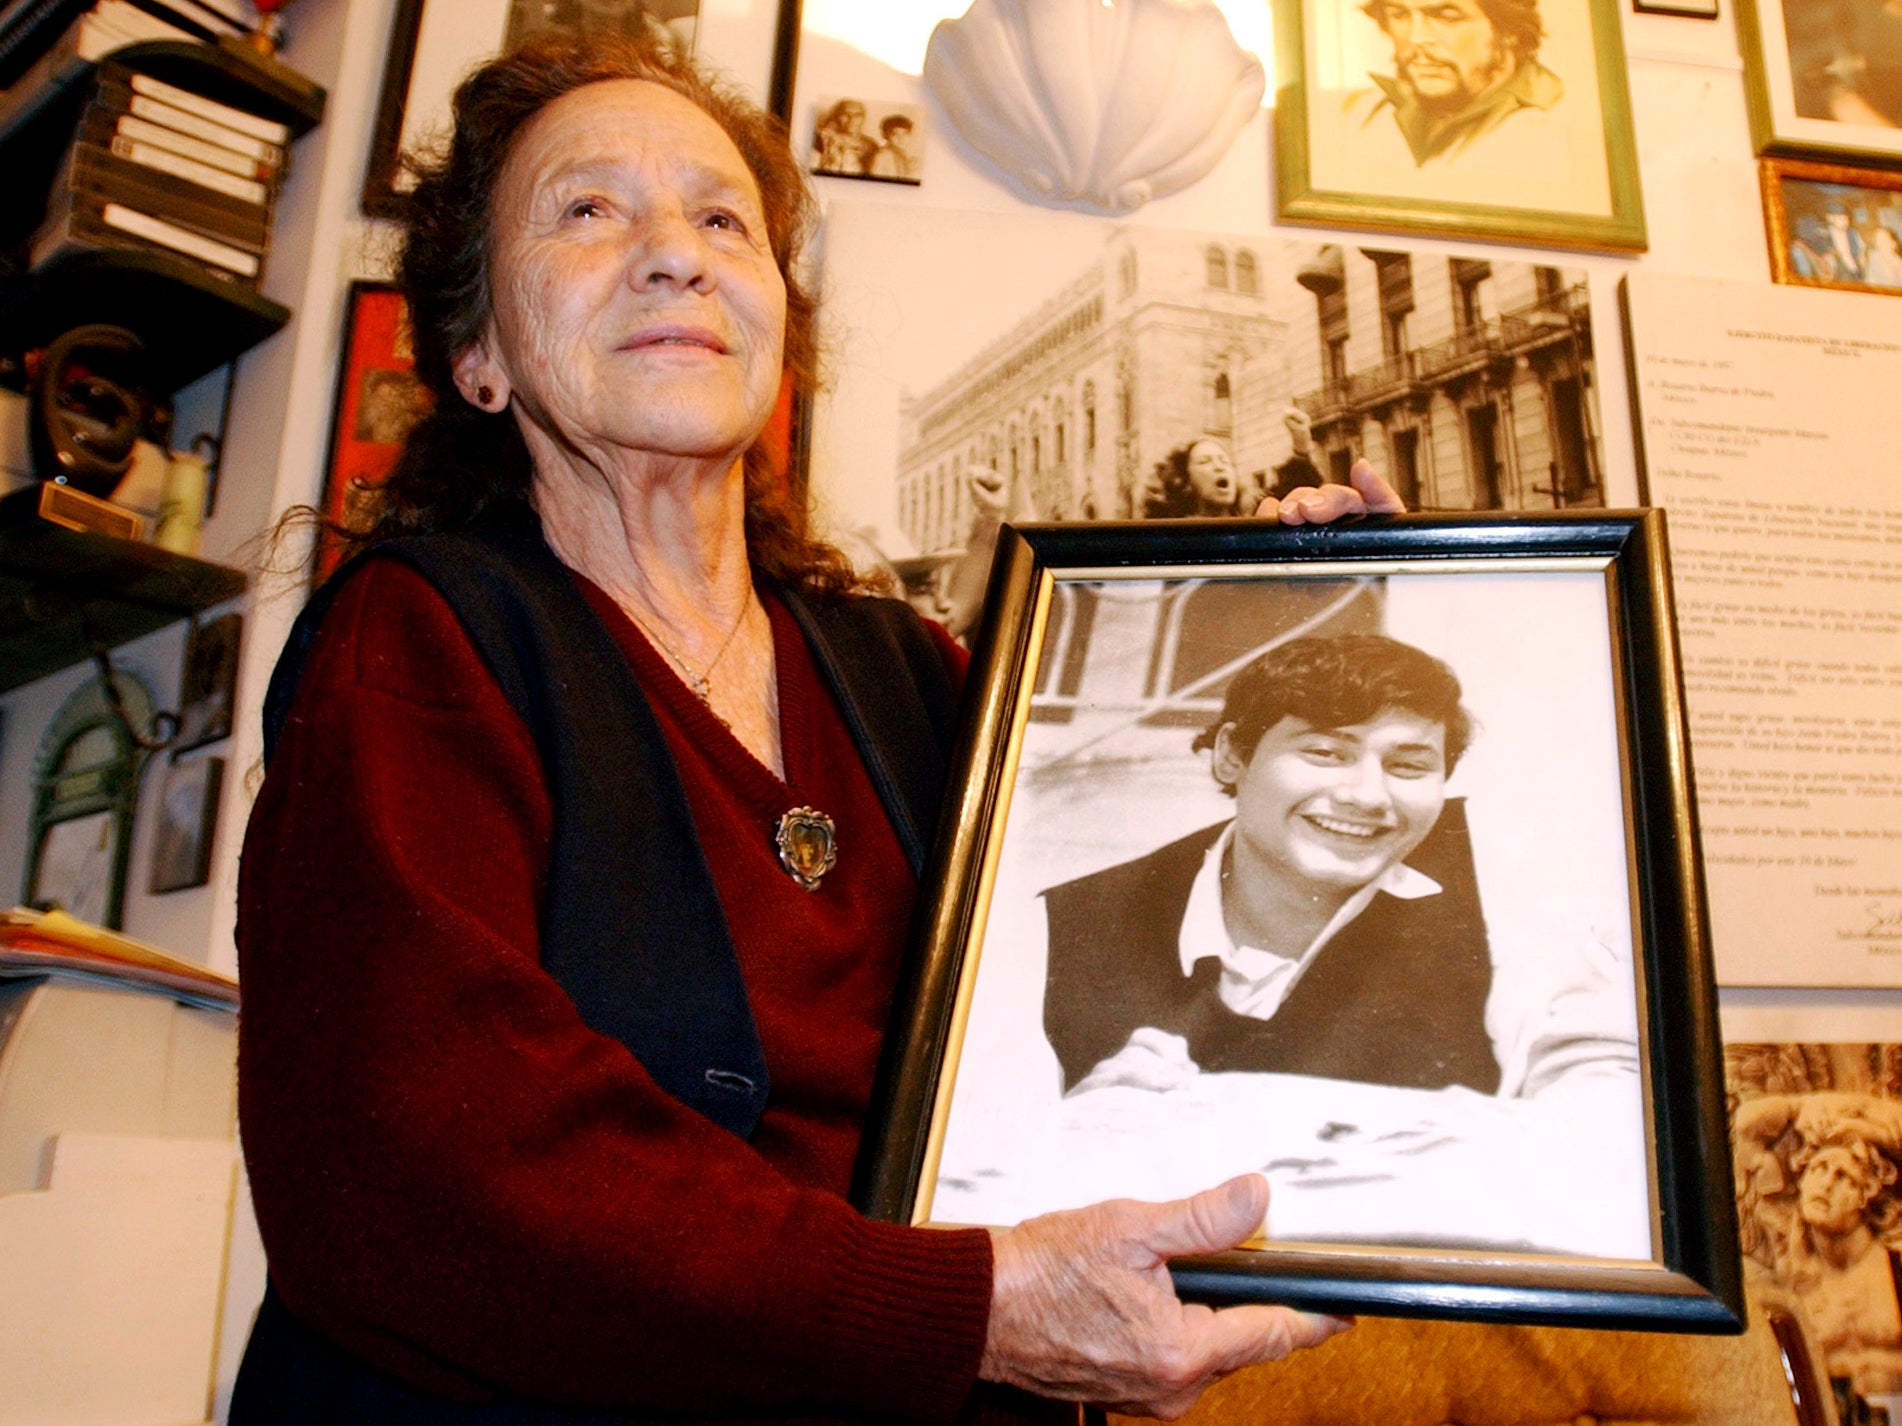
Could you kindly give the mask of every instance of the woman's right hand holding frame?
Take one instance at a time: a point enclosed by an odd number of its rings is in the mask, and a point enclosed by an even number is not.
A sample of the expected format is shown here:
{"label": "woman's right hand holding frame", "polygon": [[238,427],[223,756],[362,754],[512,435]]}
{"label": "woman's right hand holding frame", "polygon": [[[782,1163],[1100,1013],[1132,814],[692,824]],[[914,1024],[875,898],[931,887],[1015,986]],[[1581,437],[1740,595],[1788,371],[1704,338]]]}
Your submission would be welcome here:
{"label": "woman's right hand holding frame", "polygon": [[1275,1306],[1247,1305],[1218,1309],[1180,1302],[1166,1268],[1169,1258],[1234,1248],[1259,1231],[1269,1204],[1267,1179],[1251,1173],[1184,1200],[1161,1204],[1119,1200],[1033,1218],[1011,1228],[993,1230],[995,1263],[991,1318],[980,1375],[1052,1398],[1085,1402],[1123,1413],[1172,1419],[1185,1413],[1207,1387],[1228,1374],[1325,1341],[1352,1321]]}

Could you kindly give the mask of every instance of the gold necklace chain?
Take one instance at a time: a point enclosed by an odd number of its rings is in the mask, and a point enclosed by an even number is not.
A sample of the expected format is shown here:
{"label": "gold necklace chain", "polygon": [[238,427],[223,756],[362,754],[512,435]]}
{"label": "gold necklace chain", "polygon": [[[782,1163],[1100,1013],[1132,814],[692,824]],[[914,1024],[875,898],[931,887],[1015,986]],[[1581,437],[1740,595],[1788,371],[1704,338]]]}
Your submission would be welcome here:
{"label": "gold necklace chain", "polygon": [[710,676],[731,646],[750,613],[752,601],[750,593],[738,617],[713,657],[698,675],[694,674],[686,660],[644,619],[625,603],[622,608],[656,647],[678,668],[688,686],[705,706],[710,706],[711,697]]}

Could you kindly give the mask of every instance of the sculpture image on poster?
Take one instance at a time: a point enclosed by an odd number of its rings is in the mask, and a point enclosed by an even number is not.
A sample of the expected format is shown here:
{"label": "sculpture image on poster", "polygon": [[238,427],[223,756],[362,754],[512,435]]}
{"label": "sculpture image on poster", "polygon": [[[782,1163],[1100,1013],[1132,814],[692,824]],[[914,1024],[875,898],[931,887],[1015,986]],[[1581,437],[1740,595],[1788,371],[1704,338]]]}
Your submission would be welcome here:
{"label": "sculpture image on poster", "polygon": [[1739,1215],[1748,1280],[1796,1299],[1831,1378],[1865,1400],[1902,1408],[1902,1305],[1898,1304],[1897,1274],[1902,1235],[1902,1043],[1732,1043],[1724,1047]]}

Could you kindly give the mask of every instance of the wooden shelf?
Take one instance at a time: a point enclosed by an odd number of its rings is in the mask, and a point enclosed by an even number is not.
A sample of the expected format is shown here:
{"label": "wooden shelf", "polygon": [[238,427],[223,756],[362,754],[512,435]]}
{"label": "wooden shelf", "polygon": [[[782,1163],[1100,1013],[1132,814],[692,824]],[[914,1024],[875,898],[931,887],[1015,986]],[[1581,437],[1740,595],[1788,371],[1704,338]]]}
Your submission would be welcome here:
{"label": "wooden shelf", "polygon": [[288,308],[239,284],[218,278],[204,265],[171,253],[125,248],[72,253],[0,289],[0,331],[5,333],[6,356],[18,356],[81,324],[103,322],[133,330],[145,345],[145,364],[173,391],[225,364],[282,328],[291,316]]}
{"label": "wooden shelf", "polygon": [[[206,97],[287,125],[294,140],[321,122],[327,97],[323,88],[273,58],[260,56],[235,40],[214,45],[185,41],[146,41],[120,47],[98,62],[122,65]],[[23,110],[18,121],[0,126],[0,164],[10,160],[12,149],[44,140],[40,125],[49,121],[47,114],[65,108],[69,132],[87,98],[92,65],[74,70],[39,102]]]}
{"label": "wooden shelf", "polygon": [[[132,541],[59,527],[37,517],[35,490],[0,499],[0,692],[15,688],[86,659],[96,646],[115,647],[237,595],[246,585],[244,573]],[[26,354],[82,323],[107,323],[131,329],[142,339],[154,386],[173,392],[233,360],[286,325],[289,309],[193,260],[166,251],[129,248],[70,252],[30,273],[0,259],[0,380],[24,385]],[[287,125],[293,138],[311,130],[324,115],[325,90],[291,69],[234,43],[148,42],[121,47],[100,63],[122,66]],[[0,130],[0,165],[10,200],[0,212],[0,255],[19,260],[46,211],[46,197],[95,90],[93,65],[66,72]]]}
{"label": "wooden shelf", "polygon": [[28,507],[18,496],[34,496],[30,489],[0,502],[0,692],[11,690],[90,657],[95,640],[110,649],[240,594],[248,582],[241,571],[111,536],[69,530],[18,512]]}

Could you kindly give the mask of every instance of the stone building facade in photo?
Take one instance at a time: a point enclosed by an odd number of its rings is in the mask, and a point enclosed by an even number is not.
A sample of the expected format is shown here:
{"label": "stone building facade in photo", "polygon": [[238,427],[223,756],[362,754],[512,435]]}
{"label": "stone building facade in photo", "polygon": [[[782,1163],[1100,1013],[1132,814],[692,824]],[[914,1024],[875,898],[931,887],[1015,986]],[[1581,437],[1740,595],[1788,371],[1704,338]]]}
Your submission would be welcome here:
{"label": "stone building facade in photo", "polygon": [[1413,508],[1428,510],[1532,509],[1603,505],[1603,479],[1588,290],[1582,275],[1540,265],[1329,245],[1316,249],[1295,275],[1311,299],[1295,309],[1290,361],[1299,392],[1295,400],[1311,416],[1318,465],[1334,479],[1343,479],[1354,457],[1364,455],[1387,474]]}

